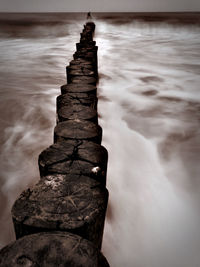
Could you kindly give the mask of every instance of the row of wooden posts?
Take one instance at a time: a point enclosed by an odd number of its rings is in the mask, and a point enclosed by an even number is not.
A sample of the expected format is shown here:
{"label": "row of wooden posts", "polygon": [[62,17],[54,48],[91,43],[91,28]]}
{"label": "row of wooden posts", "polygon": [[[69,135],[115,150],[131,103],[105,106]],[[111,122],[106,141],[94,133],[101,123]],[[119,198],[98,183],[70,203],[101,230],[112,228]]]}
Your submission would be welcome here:
{"label": "row of wooden posts", "polygon": [[0,267],[13,266],[46,266],[105,267],[109,266],[108,262],[100,251],[102,243],[104,225],[108,199],[108,192],[106,188],[106,178],[108,154],[106,149],[101,145],[102,135],[102,128],[98,125],[97,102],[97,91],[96,86],[98,79],[97,45],[93,39],[95,24],[90,21],[85,24],[81,35],[80,42],[76,44],[76,51],[70,64],[66,69],[67,75],[67,84],[61,87],[61,94],[57,98],[57,124],[54,130],[54,143],[39,155],[39,161],[40,178],[36,185],[24,191],[15,202],[12,209],[12,216],[17,240],[4,248],[0,252]]}

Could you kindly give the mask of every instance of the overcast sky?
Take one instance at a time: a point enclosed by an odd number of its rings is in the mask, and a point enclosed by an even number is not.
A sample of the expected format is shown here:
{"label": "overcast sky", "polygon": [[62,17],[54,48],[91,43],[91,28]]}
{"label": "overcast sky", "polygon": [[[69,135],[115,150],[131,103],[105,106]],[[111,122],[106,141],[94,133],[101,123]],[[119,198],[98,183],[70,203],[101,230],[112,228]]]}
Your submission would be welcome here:
{"label": "overcast sky", "polygon": [[155,11],[200,11],[200,0],[98,0],[36,0],[0,0],[0,12],[60,12],[86,12],[89,10],[99,12],[124,12]]}

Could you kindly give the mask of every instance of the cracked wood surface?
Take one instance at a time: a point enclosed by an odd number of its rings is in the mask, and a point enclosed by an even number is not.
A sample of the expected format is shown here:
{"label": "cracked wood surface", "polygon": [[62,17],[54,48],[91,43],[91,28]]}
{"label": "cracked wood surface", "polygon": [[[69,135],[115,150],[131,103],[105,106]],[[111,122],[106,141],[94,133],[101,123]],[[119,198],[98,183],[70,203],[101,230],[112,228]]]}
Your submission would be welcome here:
{"label": "cracked wood surface", "polygon": [[65,106],[61,107],[58,111],[57,114],[58,122],[60,122],[70,120],[88,120],[93,122],[97,124],[98,122],[98,120],[97,111],[91,108],[84,105],[77,105],[73,104],[75,105]]}
{"label": "cracked wood surface", "polygon": [[96,124],[89,121],[83,120],[68,120],[70,121],[66,121],[58,123],[54,130],[54,139],[55,143],[58,142],[71,139],[92,141],[96,143],[100,144],[102,139],[102,130],[100,126]]}
{"label": "cracked wood surface", "polygon": [[74,84],[78,84],[76,83],[81,84],[87,84],[96,85],[97,81],[98,80],[94,77],[86,76],[74,76],[72,77],[71,78],[71,83]]}
{"label": "cracked wood surface", "polygon": [[76,235],[69,233],[60,232],[56,232],[46,233],[40,233],[26,236],[18,240],[3,248],[0,252],[0,267],[18,267],[22,266],[31,267],[53,267],[57,266],[62,267],[106,267],[110,266],[105,258],[100,252],[91,242]]}
{"label": "cracked wood surface", "polygon": [[[108,154],[106,149],[102,146],[93,142],[84,141],[68,140],[68,141],[57,143],[44,150],[39,156],[38,164],[39,162],[40,175],[43,176],[55,173],[66,174],[79,174],[89,176],[93,178],[98,181],[104,185],[106,184],[107,162],[108,158]],[[95,169],[97,170],[95,173]]]}
{"label": "cracked wood surface", "polygon": [[73,65],[67,66],[66,70],[67,74],[67,82],[70,83],[72,82],[72,78],[77,77],[75,76],[80,76],[95,77],[96,75],[95,68],[92,64],[88,65],[81,64],[79,65]]}
{"label": "cracked wood surface", "polygon": [[75,65],[79,65],[77,66],[82,65],[90,65],[91,67],[91,61],[86,60],[81,58],[77,58],[77,59],[70,61],[70,66]]}
{"label": "cracked wood surface", "polygon": [[62,94],[69,93],[83,93],[92,94],[96,96],[97,92],[97,89],[95,85],[87,84],[86,83],[82,84],[74,83],[75,84],[70,83],[72,84],[66,84],[62,86],[61,87],[61,92]]}
{"label": "cracked wood surface", "polygon": [[66,93],[62,95],[60,95],[58,96],[56,101],[57,111],[62,107],[64,106],[79,105],[84,105],[92,108],[96,110],[97,110],[97,104],[98,100],[96,96],[92,94],[82,93]]}
{"label": "cracked wood surface", "polygon": [[108,198],[108,190],[98,182],[88,177],[80,175],[64,175],[56,174],[43,177],[36,185],[31,188],[24,191],[15,202],[12,209],[12,215],[17,239],[25,235],[40,232],[56,230],[67,231],[77,234],[90,241],[100,249],[102,240],[105,216]]}

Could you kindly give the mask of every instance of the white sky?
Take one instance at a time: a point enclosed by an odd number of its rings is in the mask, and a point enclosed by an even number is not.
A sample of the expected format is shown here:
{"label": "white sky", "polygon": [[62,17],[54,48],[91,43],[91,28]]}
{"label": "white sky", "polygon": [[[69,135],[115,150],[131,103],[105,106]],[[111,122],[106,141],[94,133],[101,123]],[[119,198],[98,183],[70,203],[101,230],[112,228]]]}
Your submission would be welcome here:
{"label": "white sky", "polygon": [[85,12],[89,11],[104,12],[140,12],[147,11],[151,12],[162,11],[200,11],[200,0],[98,0],[100,1],[94,0],[0,0],[0,12],[63,12]]}

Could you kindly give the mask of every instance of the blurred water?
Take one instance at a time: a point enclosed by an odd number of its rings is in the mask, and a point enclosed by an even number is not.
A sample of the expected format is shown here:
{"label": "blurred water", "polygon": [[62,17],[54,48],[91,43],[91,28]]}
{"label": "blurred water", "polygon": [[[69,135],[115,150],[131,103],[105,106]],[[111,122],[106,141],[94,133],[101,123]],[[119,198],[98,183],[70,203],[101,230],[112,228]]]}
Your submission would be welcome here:
{"label": "blurred water", "polygon": [[[98,49],[100,82],[98,87],[100,123],[104,131],[103,144],[109,151],[109,161],[107,181],[110,197],[104,236],[103,250],[112,267],[131,266],[144,267],[195,267],[199,266],[200,258],[199,254],[200,244],[199,178],[200,140],[199,136],[200,98],[199,84],[200,80],[200,29],[199,25],[175,23],[163,20],[151,22],[135,19],[121,14],[115,17],[101,14],[96,17],[96,38]],[[0,25],[4,29],[0,36],[0,57],[1,103],[0,107],[1,131],[1,176],[0,180],[1,188],[1,213],[0,228],[1,234],[0,245],[3,246],[14,239],[9,209],[19,193],[38,179],[37,157],[42,150],[52,143],[55,120],[55,97],[60,93],[59,86],[65,83],[65,66],[71,60],[84,20],[83,15],[30,15],[12,18],[12,23],[2,19]]]}
{"label": "blurred water", "polygon": [[199,89],[200,77],[200,28],[195,26],[176,25],[164,23],[150,23],[134,21],[119,25],[102,21],[97,26],[97,41],[100,48],[99,53],[99,70],[101,77],[99,87],[100,98],[99,111],[102,118],[100,122],[104,130],[104,145],[108,148],[109,152],[108,187],[110,191],[109,207],[104,236],[104,252],[110,261],[111,266],[172,267],[185,266],[199,267],[200,229],[199,230],[200,217],[199,207],[200,201],[199,163],[200,157],[200,132],[199,128],[200,110],[200,93]]}
{"label": "blurred water", "polygon": [[1,29],[0,40],[0,82],[1,86],[0,91],[1,96],[0,101],[1,140],[0,169],[0,233],[0,246],[3,246],[15,238],[10,213],[11,207],[17,196],[21,193],[23,189],[35,183],[39,177],[39,174],[37,162],[39,153],[45,148],[53,143],[53,130],[56,120],[56,96],[60,94],[60,86],[66,82],[65,71],[65,67],[72,58],[75,48],[75,43],[78,42],[80,33],[84,22],[81,18],[74,18],[67,15],[61,15],[11,14],[6,17],[1,15],[0,25]]}

